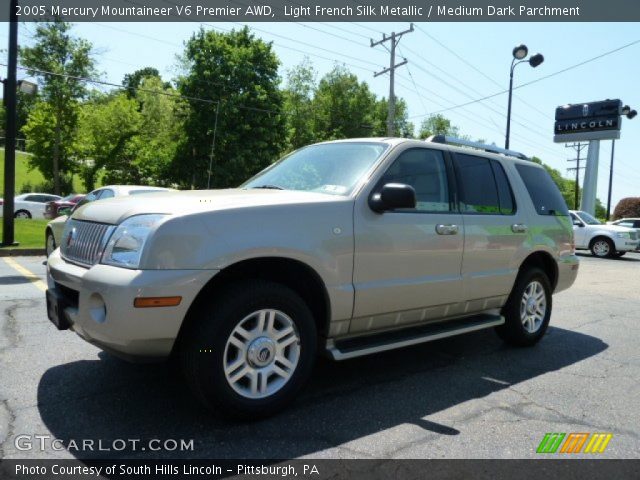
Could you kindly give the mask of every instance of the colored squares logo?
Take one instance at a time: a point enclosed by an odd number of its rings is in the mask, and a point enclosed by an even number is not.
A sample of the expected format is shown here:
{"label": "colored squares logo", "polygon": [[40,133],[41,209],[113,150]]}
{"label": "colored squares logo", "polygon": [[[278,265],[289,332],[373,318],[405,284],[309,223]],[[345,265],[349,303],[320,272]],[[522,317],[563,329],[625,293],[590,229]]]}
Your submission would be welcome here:
{"label": "colored squares logo", "polygon": [[546,433],[544,437],[537,448],[536,453],[543,454],[552,454],[556,453],[567,454],[575,454],[579,453],[592,454],[604,453],[604,452],[613,436],[611,433],[568,433]]}

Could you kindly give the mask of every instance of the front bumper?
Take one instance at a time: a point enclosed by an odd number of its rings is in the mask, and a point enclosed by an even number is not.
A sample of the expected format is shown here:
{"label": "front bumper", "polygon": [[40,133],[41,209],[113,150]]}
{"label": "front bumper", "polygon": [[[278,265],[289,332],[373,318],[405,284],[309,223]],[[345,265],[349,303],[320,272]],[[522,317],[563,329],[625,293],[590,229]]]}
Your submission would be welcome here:
{"label": "front bumper", "polygon": [[574,254],[572,255],[563,255],[559,257],[558,264],[558,278],[554,294],[570,288],[576,280],[579,268],[579,258]]}
{"label": "front bumper", "polygon": [[632,240],[628,238],[619,238],[617,237],[614,239],[616,251],[625,252],[637,250],[639,247],[639,240]]}
{"label": "front bumper", "polygon": [[[60,251],[56,250],[49,256],[47,264],[47,276],[48,288],[53,291],[49,298],[55,297],[62,300],[58,305],[62,305],[60,314],[63,328],[68,323],[69,327],[85,340],[105,350],[131,360],[160,360],[169,356],[183,321],[192,302],[209,280],[216,274],[217,270],[133,270],[98,264],[88,269],[66,262],[60,255]],[[134,300],[139,297],[164,297],[182,296],[181,304],[171,307],[134,308]]]}

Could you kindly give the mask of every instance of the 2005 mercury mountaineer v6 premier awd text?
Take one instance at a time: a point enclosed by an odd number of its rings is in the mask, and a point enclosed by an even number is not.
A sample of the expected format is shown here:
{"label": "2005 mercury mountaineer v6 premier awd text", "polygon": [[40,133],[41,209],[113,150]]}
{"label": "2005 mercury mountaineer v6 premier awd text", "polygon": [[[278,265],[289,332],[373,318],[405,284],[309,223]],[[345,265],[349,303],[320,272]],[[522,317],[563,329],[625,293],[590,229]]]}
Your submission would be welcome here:
{"label": "2005 mercury mountaineer v6 premier awd text", "polygon": [[576,278],[579,263],[574,251],[572,224],[565,202],[545,169],[515,152],[453,146],[449,138],[435,137],[426,141],[386,138],[333,141],[301,148],[263,171],[235,190],[170,192],[102,200],[81,206],[67,222],[60,246],[48,259],[47,309],[50,320],[60,329],[71,329],[85,340],[119,356],[133,360],[177,358],[194,393],[209,407],[246,418],[274,413],[292,399],[307,380],[318,352],[339,360],[492,327],[509,345],[532,346],[545,334],[552,310],[552,294],[570,287]]}

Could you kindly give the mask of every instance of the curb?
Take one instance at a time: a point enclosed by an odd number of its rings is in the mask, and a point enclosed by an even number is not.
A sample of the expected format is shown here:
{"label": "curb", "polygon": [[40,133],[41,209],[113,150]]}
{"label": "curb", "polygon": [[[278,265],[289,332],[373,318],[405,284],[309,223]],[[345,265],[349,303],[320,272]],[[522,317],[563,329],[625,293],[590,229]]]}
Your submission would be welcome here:
{"label": "curb", "polygon": [[0,249],[0,257],[26,256],[46,256],[46,249],[21,249],[17,248],[7,249]]}

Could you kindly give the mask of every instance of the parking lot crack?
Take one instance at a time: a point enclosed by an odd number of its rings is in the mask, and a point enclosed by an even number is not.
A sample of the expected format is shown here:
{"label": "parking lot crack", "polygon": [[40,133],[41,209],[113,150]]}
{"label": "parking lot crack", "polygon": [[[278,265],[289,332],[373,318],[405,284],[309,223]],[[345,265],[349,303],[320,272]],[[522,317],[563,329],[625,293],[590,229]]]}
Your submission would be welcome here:
{"label": "parking lot crack", "polygon": [[14,432],[14,427],[16,419],[16,416],[9,404],[8,400],[4,399],[0,402],[0,409],[4,411],[4,412],[0,417],[6,417],[6,421],[2,429],[5,433],[4,438],[0,438],[0,459],[5,457],[5,449],[8,441],[13,438]]}

